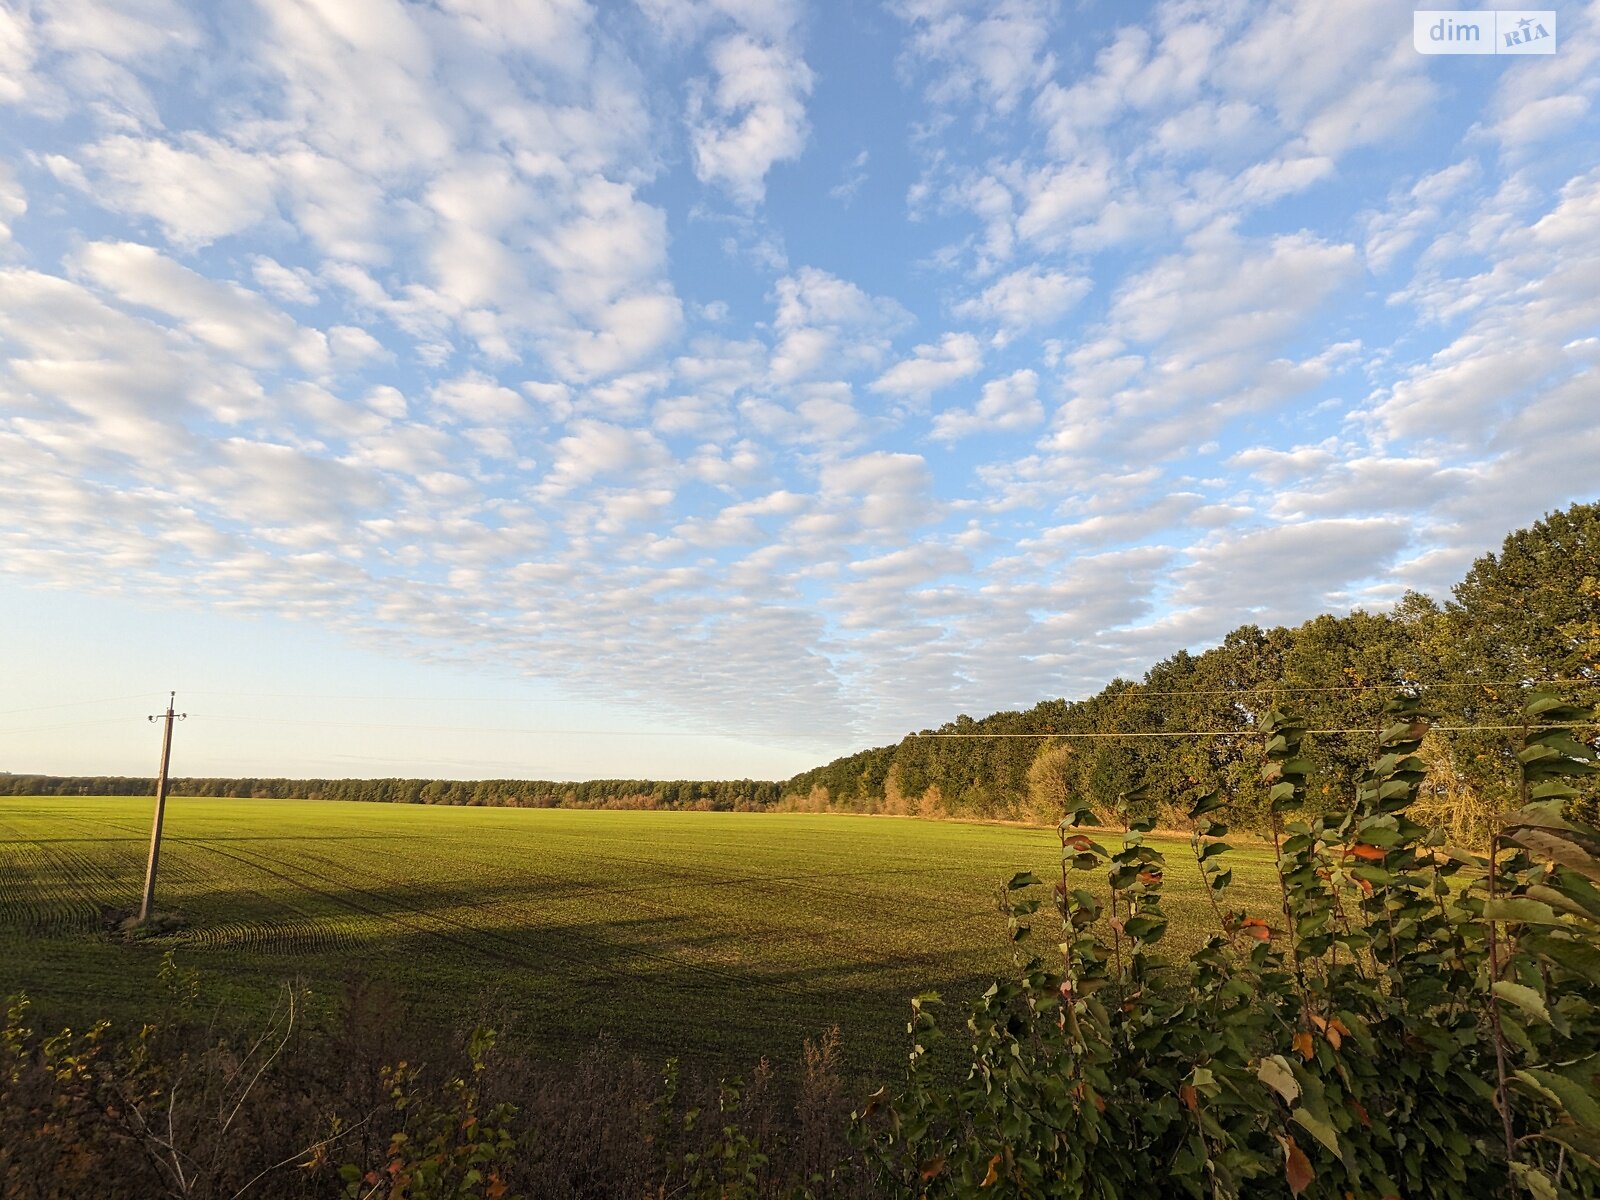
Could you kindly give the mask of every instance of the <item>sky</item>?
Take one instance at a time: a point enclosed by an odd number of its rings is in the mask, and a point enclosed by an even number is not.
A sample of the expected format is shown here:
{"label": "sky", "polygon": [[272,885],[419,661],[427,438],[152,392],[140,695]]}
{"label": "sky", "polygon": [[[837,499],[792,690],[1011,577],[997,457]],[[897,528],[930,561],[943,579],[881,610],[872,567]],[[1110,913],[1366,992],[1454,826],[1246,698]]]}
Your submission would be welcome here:
{"label": "sky", "polygon": [[1152,5],[940,0],[813,4],[790,0],[216,0],[0,0],[0,757],[1,770],[152,774],[160,735],[145,719],[178,690],[175,774],[775,778],[951,718],[1079,696],[1237,627],[1389,605],[1411,587],[1443,597],[1473,559],[1546,511],[1600,495],[1600,3],[1558,4],[1555,55],[1422,56],[1412,45],[1412,7],[1383,0],[1170,0]]}

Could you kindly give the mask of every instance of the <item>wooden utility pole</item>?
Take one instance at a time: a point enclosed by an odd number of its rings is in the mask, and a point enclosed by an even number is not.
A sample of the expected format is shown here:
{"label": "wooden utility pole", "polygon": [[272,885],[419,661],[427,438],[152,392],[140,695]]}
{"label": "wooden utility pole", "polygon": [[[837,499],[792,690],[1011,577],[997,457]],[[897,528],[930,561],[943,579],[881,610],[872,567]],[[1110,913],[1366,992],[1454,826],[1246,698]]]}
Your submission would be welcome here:
{"label": "wooden utility pole", "polygon": [[[138,920],[141,924],[150,918],[153,902],[168,781],[168,772],[174,719],[185,719],[187,714],[174,714],[175,691],[169,695],[169,705],[164,715],[164,731],[155,807],[145,885]],[[163,719],[162,715],[152,715],[147,719],[152,722]]]}

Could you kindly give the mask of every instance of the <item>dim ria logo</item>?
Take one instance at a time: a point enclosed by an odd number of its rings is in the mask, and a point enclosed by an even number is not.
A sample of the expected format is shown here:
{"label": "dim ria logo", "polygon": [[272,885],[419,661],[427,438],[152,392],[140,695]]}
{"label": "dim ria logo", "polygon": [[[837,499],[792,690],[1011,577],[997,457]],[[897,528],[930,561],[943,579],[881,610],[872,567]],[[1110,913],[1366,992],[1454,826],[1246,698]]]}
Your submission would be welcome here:
{"label": "dim ria logo", "polygon": [[1556,49],[1556,13],[1551,10],[1424,10],[1414,12],[1414,47],[1420,54],[1554,54]]}

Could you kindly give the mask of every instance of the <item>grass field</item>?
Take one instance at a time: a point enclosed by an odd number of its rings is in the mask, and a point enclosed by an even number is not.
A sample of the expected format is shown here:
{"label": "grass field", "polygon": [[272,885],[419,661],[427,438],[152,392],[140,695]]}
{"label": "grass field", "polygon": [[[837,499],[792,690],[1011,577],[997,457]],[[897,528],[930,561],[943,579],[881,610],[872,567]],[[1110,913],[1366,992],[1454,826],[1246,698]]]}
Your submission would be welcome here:
{"label": "grass field", "polygon": [[[900,1058],[908,997],[928,988],[965,1000],[1009,961],[1003,926],[991,903],[996,883],[1025,868],[1049,879],[1060,868],[1054,831],[852,816],[444,808],[305,801],[169,800],[157,907],[185,912],[191,924],[181,933],[128,945],[100,932],[102,907],[133,907],[142,884],[151,800],[119,798],[0,798],[0,996],[26,989],[44,1014],[79,1023],[100,1015],[131,1021],[141,1016],[164,948],[203,974],[207,994],[232,1009],[264,1008],[284,979],[299,977],[327,997],[356,977],[385,982],[419,1012],[460,1023],[484,1016],[558,1055],[604,1033],[652,1058],[672,1054],[748,1070],[761,1055],[792,1063],[802,1040],[838,1023],[852,1070],[881,1073]],[[1169,941],[1179,956],[1213,929],[1211,915],[1185,843],[1168,849]],[[1262,912],[1276,908],[1277,890],[1263,850],[1237,853],[1233,901]]]}

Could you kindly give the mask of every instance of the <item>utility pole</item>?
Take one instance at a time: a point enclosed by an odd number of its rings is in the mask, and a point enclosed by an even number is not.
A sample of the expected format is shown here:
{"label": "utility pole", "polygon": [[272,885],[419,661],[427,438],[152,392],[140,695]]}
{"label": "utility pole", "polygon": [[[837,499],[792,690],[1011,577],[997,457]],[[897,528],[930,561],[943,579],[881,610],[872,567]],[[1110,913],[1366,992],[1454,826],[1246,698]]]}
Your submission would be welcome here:
{"label": "utility pole", "polygon": [[[150,918],[153,902],[168,781],[168,772],[174,719],[185,719],[187,714],[174,714],[175,692],[170,692],[168,707],[164,715],[164,731],[154,816],[144,890],[138,920],[142,924]],[[147,717],[150,722],[163,719],[161,714]]]}

